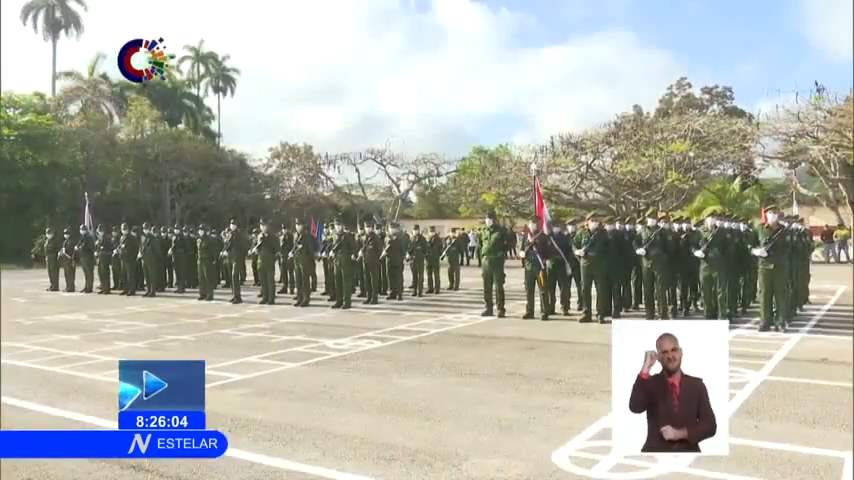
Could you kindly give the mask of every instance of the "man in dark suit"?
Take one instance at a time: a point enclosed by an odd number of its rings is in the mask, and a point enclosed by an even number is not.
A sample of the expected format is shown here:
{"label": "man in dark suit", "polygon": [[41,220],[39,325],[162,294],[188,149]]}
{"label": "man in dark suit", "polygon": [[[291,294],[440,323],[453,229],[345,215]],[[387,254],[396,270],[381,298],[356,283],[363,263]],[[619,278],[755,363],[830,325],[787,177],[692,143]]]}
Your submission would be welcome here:
{"label": "man in dark suit", "polygon": [[[715,415],[711,406],[707,389],[702,379],[688,375],[681,371],[682,352],[677,338],[668,332],[660,336],[656,342],[656,351],[646,352],[642,369],[634,384],[629,401],[629,408],[632,413],[638,414],[646,412],[648,428],[646,440],[640,452],[646,453],[700,453],[699,443],[714,436],[717,428]],[[658,360],[662,366],[662,372],[655,375],[649,375],[650,370]]]}

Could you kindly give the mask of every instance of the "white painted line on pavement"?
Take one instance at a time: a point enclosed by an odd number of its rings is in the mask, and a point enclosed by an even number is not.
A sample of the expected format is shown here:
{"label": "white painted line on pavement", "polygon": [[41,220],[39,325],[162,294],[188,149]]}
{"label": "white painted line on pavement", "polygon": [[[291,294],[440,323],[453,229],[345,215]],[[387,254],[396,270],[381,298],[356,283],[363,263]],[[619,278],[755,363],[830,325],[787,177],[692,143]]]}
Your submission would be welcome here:
{"label": "white painted line on pavement", "polygon": [[770,376],[765,379],[767,380],[794,383],[808,384],[813,385],[828,386],[848,388],[854,387],[851,382],[846,382],[825,380],[805,378],[791,377]]}
{"label": "white painted line on pavement", "polygon": [[845,458],[843,467],[843,471],[841,479],[844,480],[849,480],[854,478],[854,459],[851,453],[848,453]]}
{"label": "white painted line on pavement", "polygon": [[794,453],[798,453],[808,455],[830,457],[843,459],[850,455],[850,452],[839,451],[820,448],[773,442],[761,441],[746,439],[734,438],[730,437],[730,443],[734,445],[739,445],[787,452]]}
{"label": "white painted line on pavement", "polygon": [[[375,480],[370,477],[346,473],[326,468],[253,453],[229,447],[225,454],[226,457],[234,458],[261,465],[282,470],[310,475],[330,480]],[[118,428],[117,423],[100,418],[34,403],[9,397],[3,396],[0,400],[4,404],[50,416],[113,430]]]}

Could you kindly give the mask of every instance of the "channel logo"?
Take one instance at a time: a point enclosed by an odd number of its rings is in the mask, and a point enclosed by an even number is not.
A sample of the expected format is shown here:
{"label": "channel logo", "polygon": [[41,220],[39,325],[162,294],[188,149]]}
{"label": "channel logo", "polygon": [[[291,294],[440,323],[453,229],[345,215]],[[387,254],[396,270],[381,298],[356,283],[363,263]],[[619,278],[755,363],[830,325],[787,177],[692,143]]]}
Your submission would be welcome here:
{"label": "channel logo", "polygon": [[142,370],[141,383],[136,385],[123,381],[119,381],[119,411],[125,411],[136,401],[141,397],[144,400],[148,400],[154,397],[168,388],[169,384],[157,376],[148,371]]}

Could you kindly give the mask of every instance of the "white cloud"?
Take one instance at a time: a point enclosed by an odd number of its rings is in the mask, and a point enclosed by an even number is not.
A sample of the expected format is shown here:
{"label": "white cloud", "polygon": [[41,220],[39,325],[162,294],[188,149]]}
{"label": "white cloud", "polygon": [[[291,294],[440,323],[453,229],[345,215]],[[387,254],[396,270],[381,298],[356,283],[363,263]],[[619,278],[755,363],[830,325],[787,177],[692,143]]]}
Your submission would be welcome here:
{"label": "white cloud", "polygon": [[807,38],[813,47],[822,51],[832,61],[842,63],[851,63],[854,55],[854,2],[850,0],[800,0],[801,26]]}
{"label": "white cloud", "polygon": [[[514,48],[514,40],[539,27],[531,17],[505,10],[491,10],[481,3],[463,0],[431,0],[427,8],[399,0],[282,0],[242,0],[239,4],[194,0],[156,5],[161,13],[149,13],[144,4],[90,0],[85,34],[79,42],[63,40],[59,47],[59,69],[82,69],[98,49],[108,53],[111,65],[120,46],[130,38],[162,36],[173,53],[203,37],[211,49],[232,55],[234,65],[243,71],[236,97],[223,103],[223,130],[226,143],[261,155],[278,140],[305,141],[331,151],[354,151],[389,141],[407,150],[465,151],[473,143],[504,140],[489,134],[490,126],[513,133],[506,138],[540,138],[559,130],[584,128],[629,108],[634,103],[651,104],[671,81],[686,73],[668,52],[646,45],[630,32],[614,30],[568,37],[564,42],[533,48]],[[17,20],[21,2],[2,3],[2,87],[15,90],[49,90],[50,47]]]}

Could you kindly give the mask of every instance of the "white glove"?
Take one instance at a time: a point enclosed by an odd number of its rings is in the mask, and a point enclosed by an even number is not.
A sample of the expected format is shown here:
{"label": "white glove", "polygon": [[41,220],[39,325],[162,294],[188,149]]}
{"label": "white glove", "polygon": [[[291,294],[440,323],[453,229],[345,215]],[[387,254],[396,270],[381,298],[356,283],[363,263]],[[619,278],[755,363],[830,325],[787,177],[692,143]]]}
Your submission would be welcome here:
{"label": "white glove", "polygon": [[119,253],[119,249],[118,248],[113,250],[113,255],[117,255]]}
{"label": "white glove", "polygon": [[706,256],[705,254],[702,250],[695,250],[693,253],[694,256],[700,259],[706,258],[704,257]]}
{"label": "white glove", "polygon": [[756,247],[758,248],[752,248],[751,250],[751,254],[757,257],[764,258],[768,255],[766,250],[762,248]]}
{"label": "white glove", "polygon": [[227,256],[227,252],[221,252],[220,255],[221,258],[225,258]]}
{"label": "white glove", "polygon": [[647,252],[646,249],[641,247],[641,248],[636,249],[636,254],[640,256],[645,256]]}
{"label": "white glove", "polygon": [[405,260],[408,261],[409,261],[411,257],[410,256],[408,253],[405,257]]}
{"label": "white glove", "polygon": [[575,255],[579,257],[584,257],[585,255],[585,251],[582,249],[576,249],[578,250],[574,250]]}
{"label": "white glove", "polygon": [[167,253],[167,254],[171,256],[172,254],[173,256],[174,251],[173,253],[173,249],[170,248]]}
{"label": "white glove", "polygon": [[351,255],[351,259],[355,261],[357,258],[358,257],[354,254],[355,255]]}
{"label": "white glove", "polygon": [[294,257],[294,253],[293,252],[289,252],[288,254],[288,258],[291,259],[295,258]]}
{"label": "white glove", "polygon": [[138,259],[142,259],[143,257],[144,256],[140,253],[138,253],[137,258]]}
{"label": "white glove", "polygon": [[321,254],[322,259],[323,258],[327,258],[328,256],[329,255],[325,252]]}

